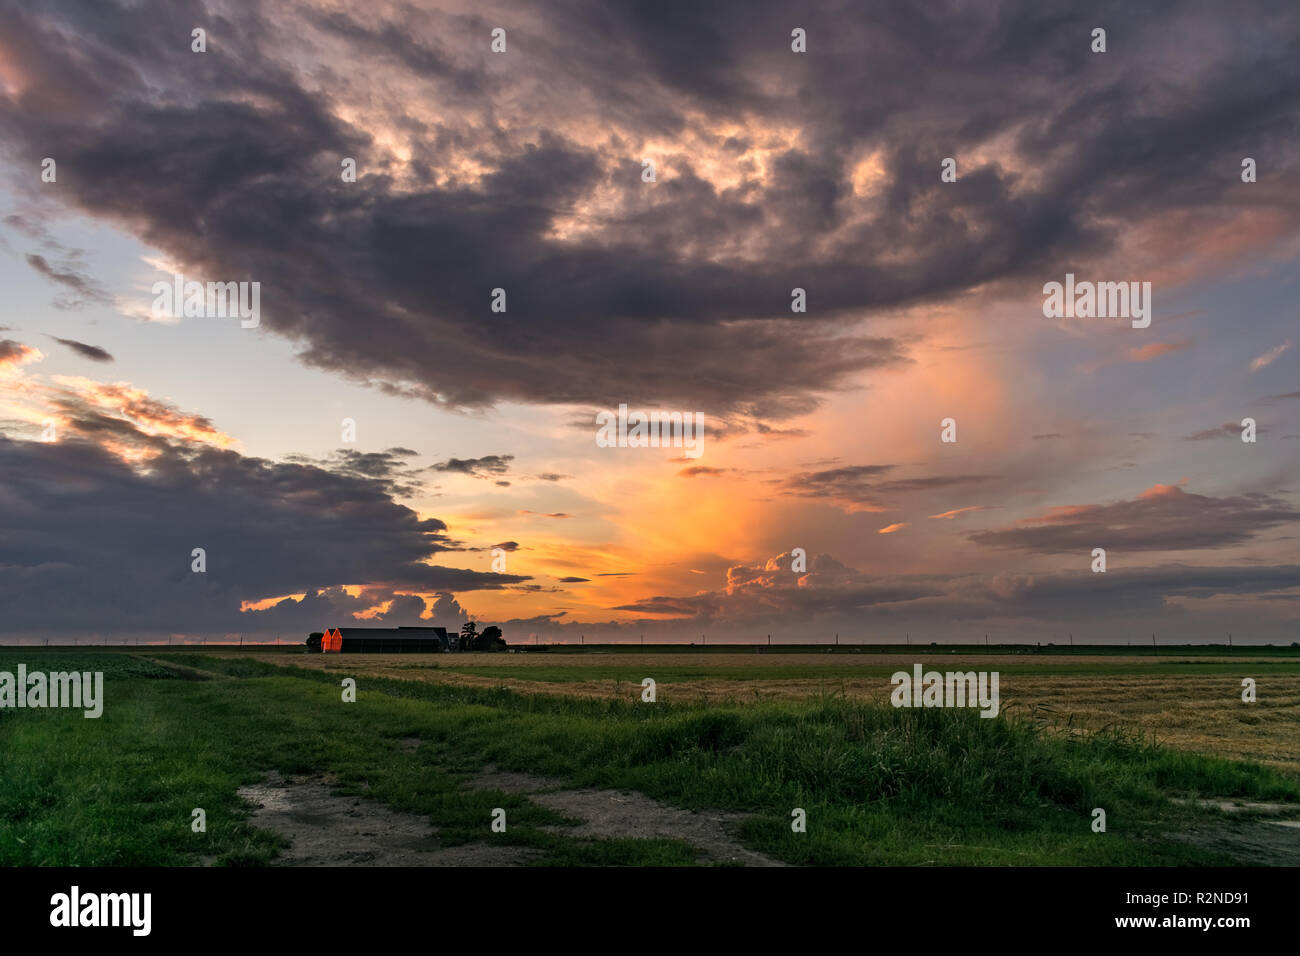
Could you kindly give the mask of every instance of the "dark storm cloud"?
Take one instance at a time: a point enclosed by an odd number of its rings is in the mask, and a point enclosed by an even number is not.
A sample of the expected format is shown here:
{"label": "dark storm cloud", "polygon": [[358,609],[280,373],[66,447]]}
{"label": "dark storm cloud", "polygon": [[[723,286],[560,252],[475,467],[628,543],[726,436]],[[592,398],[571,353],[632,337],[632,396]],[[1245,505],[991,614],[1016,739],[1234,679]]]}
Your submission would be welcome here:
{"label": "dark storm cloud", "polygon": [[[905,361],[905,348],[888,336],[865,337],[851,325],[873,310],[931,302],[998,281],[1034,288],[1068,264],[1113,251],[1122,233],[1170,209],[1217,216],[1236,179],[1243,141],[1268,156],[1278,177],[1294,167],[1300,65],[1293,51],[1300,11],[1286,2],[1241,3],[1230,19],[1205,6],[1105,2],[1082,8],[1037,0],[933,7],[817,5],[797,12],[771,2],[601,4],[593,1],[543,7],[511,26],[511,53],[489,64],[484,19],[471,5],[451,14],[408,7],[322,14],[289,4],[242,5],[233,17],[191,1],[158,5],[79,3],[12,12],[0,28],[0,51],[19,82],[0,103],[0,140],[21,169],[58,157],[59,196],[218,278],[262,280],[264,327],[305,343],[304,361],[395,391],[458,407],[515,402],[663,402],[720,413],[756,403],[777,419],[857,373]],[[409,109],[391,121],[418,141],[401,185],[366,161],[380,151],[367,129],[340,120],[341,86],[365,96],[369,69],[399,75],[446,109],[437,119]],[[716,187],[691,155],[674,155],[651,191],[640,181],[640,138],[670,138],[695,130],[737,160],[740,185]],[[798,130],[760,177],[745,149],[765,125]],[[612,202],[586,220],[590,234],[557,238],[555,224],[598,193]],[[852,170],[874,150],[884,174],[872,198],[855,197]],[[539,115],[537,131],[514,130],[496,117],[514,103]],[[1004,166],[968,158],[996,138],[1014,157]],[[453,151],[487,171],[472,179],[439,164]],[[187,40],[194,23],[208,24],[210,53],[193,55]],[[794,322],[788,307],[793,286],[808,289],[809,313]],[[809,32],[809,53],[791,54],[788,31],[795,20]],[[1106,24],[1111,52],[1090,54],[1089,32]],[[359,182],[339,182],[340,157],[358,157]],[[939,183],[939,160],[957,158],[958,183]],[[491,289],[507,289],[507,312],[489,311]],[[299,37],[308,48],[295,59],[280,48]],[[1299,199],[1273,201],[1294,222]],[[698,117],[746,131],[713,133]],[[610,116],[618,128],[592,139]]]}
{"label": "dark storm cloud", "polygon": [[102,348],[74,340],[50,336],[56,341],[87,359],[96,362],[114,362],[113,354]]}
{"label": "dark storm cloud", "polygon": [[[484,573],[429,565],[425,561],[451,548],[443,521],[421,517],[393,501],[382,483],[302,464],[271,462],[205,446],[179,446],[155,436],[138,436],[133,446],[153,451],[148,467],[138,471],[94,443],[77,438],[51,443],[0,441],[0,525],[7,530],[0,543],[0,629],[7,633],[132,631],[219,632],[250,629],[253,619],[238,612],[242,602],[345,585],[370,585],[392,598],[394,590],[455,591],[498,589],[528,580],[526,576]],[[194,548],[206,549],[207,573],[191,572]],[[119,420],[116,431],[125,436],[133,427]]]}
{"label": "dark storm cloud", "polygon": [[794,614],[817,614],[835,611],[858,611],[878,605],[912,602],[924,598],[940,598],[946,589],[939,579],[919,576],[882,579],[870,577],[844,565],[826,553],[810,557],[807,571],[795,574],[790,570],[792,555],[786,552],[759,566],[736,565],[728,569],[725,590],[701,592],[688,596],[659,596],[645,599],[616,609],[718,620],[774,620]]}
{"label": "dark storm cloud", "polygon": [[409,497],[421,491],[424,485],[418,480],[420,469],[410,467],[405,460],[419,455],[416,451],[395,446],[382,452],[362,452],[352,449],[336,449],[328,459],[316,459],[300,455],[287,455],[287,461],[314,465],[341,474],[379,481],[390,495]]}
{"label": "dark storm cloud", "polygon": [[451,458],[444,462],[436,463],[430,467],[433,471],[463,474],[482,478],[509,473],[510,463],[514,460],[514,455],[489,455],[474,459],[463,459]]}
{"label": "dark storm cloud", "polygon": [[1300,520],[1300,514],[1279,498],[1260,493],[1218,498],[1189,493],[1177,486],[1158,485],[1134,499],[1107,504],[1060,507],[1038,517],[1023,520],[1008,528],[970,533],[967,537],[978,544],[1049,554],[1075,552],[1086,555],[1098,547],[1115,552],[1191,550],[1222,547],[1248,542],[1260,533]]}
{"label": "dark storm cloud", "polygon": [[[350,594],[340,586],[307,592],[301,599],[287,598],[263,610],[246,612],[240,617],[243,630],[298,636],[308,631],[350,625],[371,627],[414,626],[443,626],[456,633],[468,615],[449,591],[438,594],[431,602],[417,595],[395,594],[379,589],[368,589],[357,595]],[[355,613],[365,613],[362,619],[354,618]],[[390,601],[386,610],[380,606]]]}
{"label": "dark storm cloud", "polygon": [[[756,627],[786,628],[797,618],[804,626],[798,639],[807,639],[809,621],[822,627],[879,635],[878,626],[907,622],[936,629],[949,640],[955,628],[987,627],[989,622],[1023,621],[1040,634],[1049,627],[1068,626],[1079,632],[1092,627],[1110,628],[1104,640],[1115,640],[1115,623],[1171,613],[1173,600],[1217,597],[1271,599],[1300,586],[1300,565],[1245,567],[1169,565],[1125,569],[1122,574],[1060,573],[945,576],[933,575],[872,576],[847,567],[825,553],[810,558],[808,574],[790,573],[788,552],[760,566],[738,565],[727,570],[727,588],[684,596],[656,595],[618,609],[690,619],[696,624],[736,626],[752,640]],[[1262,624],[1235,611],[1242,631]]]}
{"label": "dark storm cloud", "polygon": [[878,478],[892,469],[893,465],[858,465],[797,474],[782,481],[783,490],[790,494],[813,496],[822,496],[828,493],[842,494],[846,492],[857,493],[875,487]]}
{"label": "dark storm cloud", "polygon": [[809,472],[798,473],[779,481],[779,493],[786,496],[827,499],[838,503],[879,507],[892,495],[916,493],[988,481],[998,476],[977,474],[942,476],[929,476],[884,480],[883,476],[892,471],[896,465],[859,465]]}
{"label": "dark storm cloud", "polygon": [[1092,616],[1117,616],[1161,609],[1168,598],[1182,597],[1203,599],[1221,595],[1257,598],[1270,592],[1300,587],[1300,565],[1245,567],[1166,565],[1159,567],[1125,569],[1122,574],[1073,574],[1006,576],[989,582],[981,599],[1001,604],[1012,613],[1047,617],[1074,613]]}

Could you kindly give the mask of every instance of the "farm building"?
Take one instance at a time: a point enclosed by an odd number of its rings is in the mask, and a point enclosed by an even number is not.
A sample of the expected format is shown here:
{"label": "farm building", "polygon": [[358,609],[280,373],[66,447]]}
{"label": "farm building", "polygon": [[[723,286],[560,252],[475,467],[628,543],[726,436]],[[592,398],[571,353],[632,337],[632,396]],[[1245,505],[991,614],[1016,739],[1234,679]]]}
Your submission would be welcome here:
{"label": "farm building", "polygon": [[412,626],[392,628],[344,627],[327,630],[319,638],[314,634],[307,639],[308,651],[319,650],[326,653],[431,653],[446,652],[454,649],[446,628]]}

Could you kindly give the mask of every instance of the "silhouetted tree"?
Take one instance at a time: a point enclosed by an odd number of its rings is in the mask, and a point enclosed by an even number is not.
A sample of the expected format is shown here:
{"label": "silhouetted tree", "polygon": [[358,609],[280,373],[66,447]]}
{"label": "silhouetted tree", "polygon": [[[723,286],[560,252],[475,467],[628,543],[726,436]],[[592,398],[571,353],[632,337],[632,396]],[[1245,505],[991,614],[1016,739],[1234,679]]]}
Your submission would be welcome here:
{"label": "silhouetted tree", "polygon": [[462,627],[458,646],[460,651],[468,651],[473,650],[478,637],[477,627],[475,621],[467,621]]}

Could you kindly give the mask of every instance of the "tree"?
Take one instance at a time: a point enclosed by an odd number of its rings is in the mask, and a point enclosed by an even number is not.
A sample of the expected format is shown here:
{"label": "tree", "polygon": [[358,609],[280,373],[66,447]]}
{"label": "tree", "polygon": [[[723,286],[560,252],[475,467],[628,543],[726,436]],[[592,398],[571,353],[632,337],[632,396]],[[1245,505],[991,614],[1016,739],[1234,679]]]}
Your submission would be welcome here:
{"label": "tree", "polygon": [[478,637],[477,627],[475,621],[467,621],[462,627],[458,646],[460,651],[467,651],[474,650]]}

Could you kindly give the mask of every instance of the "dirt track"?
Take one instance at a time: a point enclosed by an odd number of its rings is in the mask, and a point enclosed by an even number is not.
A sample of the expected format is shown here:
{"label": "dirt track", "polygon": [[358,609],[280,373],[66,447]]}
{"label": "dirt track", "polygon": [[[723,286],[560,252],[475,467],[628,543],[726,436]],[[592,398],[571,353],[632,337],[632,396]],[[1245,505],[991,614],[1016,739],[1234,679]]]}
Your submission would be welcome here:
{"label": "dirt track", "polygon": [[[254,807],[252,825],[271,830],[290,842],[273,863],[279,866],[470,867],[526,866],[539,852],[523,847],[475,843],[442,848],[435,827],[421,816],[394,811],[373,800],[337,795],[326,778],[284,778],[272,772],[263,784],[241,787],[238,795]],[[565,788],[557,781],[524,774],[489,772],[472,782],[474,788],[526,795],[530,800],[582,822],[561,830],[577,839],[608,838],[665,838],[683,840],[700,850],[700,863],[725,863],[749,866],[779,866],[783,864],[744,848],[727,831],[742,815],[713,811],[698,813],[672,808],[635,792]]]}

